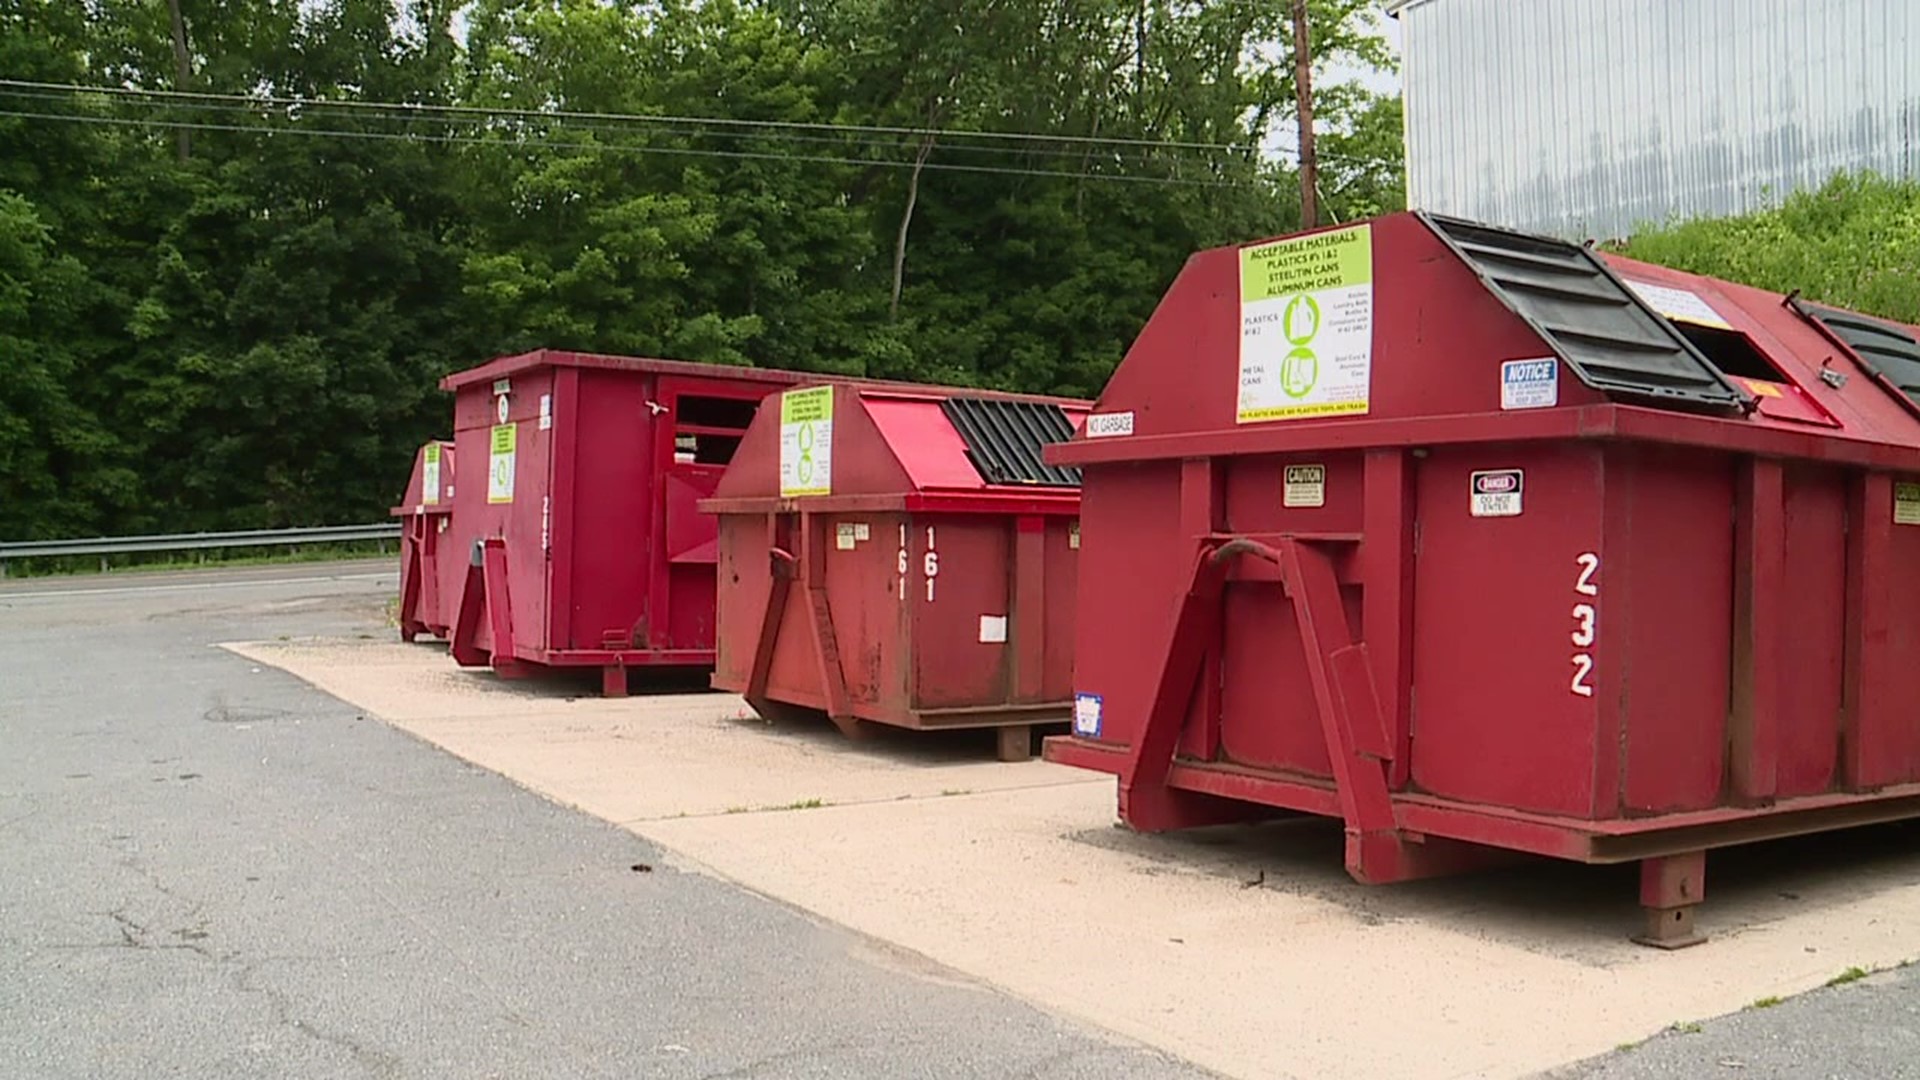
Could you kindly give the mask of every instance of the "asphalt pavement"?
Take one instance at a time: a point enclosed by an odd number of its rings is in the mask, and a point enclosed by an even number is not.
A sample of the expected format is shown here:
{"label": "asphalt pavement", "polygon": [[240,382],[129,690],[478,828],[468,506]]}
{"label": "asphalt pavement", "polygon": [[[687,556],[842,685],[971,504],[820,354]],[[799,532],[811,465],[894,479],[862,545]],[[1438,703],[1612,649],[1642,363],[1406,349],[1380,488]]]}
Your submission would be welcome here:
{"label": "asphalt pavement", "polygon": [[1199,1077],[1199,1069],[1039,1010],[933,964],[698,872],[629,833],[554,804],[380,723],[286,675],[214,647],[219,641],[382,634],[396,579],[386,564],[352,563],[0,582],[0,1077],[191,1077],[731,1077]]}
{"label": "asphalt pavement", "polygon": [[1846,981],[1784,1001],[1763,1000],[1738,1013],[1702,1022],[1680,1022],[1647,1042],[1552,1073],[1552,1080],[1775,1080],[1909,1080],[1920,1077],[1920,968],[1907,967],[1876,973],[1851,972],[1840,977]]}

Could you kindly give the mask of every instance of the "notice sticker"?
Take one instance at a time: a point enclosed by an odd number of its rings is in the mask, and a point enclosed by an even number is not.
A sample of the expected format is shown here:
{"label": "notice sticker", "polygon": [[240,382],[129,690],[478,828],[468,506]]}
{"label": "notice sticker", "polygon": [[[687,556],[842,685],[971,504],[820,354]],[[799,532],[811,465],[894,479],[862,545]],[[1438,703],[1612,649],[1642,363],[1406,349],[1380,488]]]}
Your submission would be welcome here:
{"label": "notice sticker", "polygon": [[1894,492],[1893,521],[1900,525],[1920,525],[1920,484],[1912,483],[1894,483],[1893,488]]}
{"label": "notice sticker", "polygon": [[491,504],[511,503],[514,495],[517,429],[515,424],[503,424],[492,427],[490,435],[490,460],[487,501]]}
{"label": "notice sticker", "polygon": [[494,380],[493,387],[493,393],[497,396],[503,396],[509,394],[511,390],[511,384],[510,379],[504,378]]}
{"label": "notice sticker", "polygon": [[1069,524],[1068,532],[1070,549],[1075,550],[1079,550],[1081,544],[1080,524],[1076,521]]}
{"label": "notice sticker", "polygon": [[431,443],[424,447],[422,477],[422,504],[437,504],[440,499],[442,447],[439,443]]}
{"label": "notice sticker", "polygon": [[1646,304],[1670,320],[1690,323],[1731,330],[1732,326],[1700,295],[1686,290],[1622,278],[1631,290]]}
{"label": "notice sticker", "polygon": [[539,413],[538,426],[539,430],[549,430],[553,424],[552,401],[550,394],[542,394],[539,399]]}
{"label": "notice sticker", "polygon": [[1316,508],[1325,506],[1325,466],[1316,464],[1306,465],[1289,465],[1284,468],[1283,506],[1290,508]]}
{"label": "notice sticker", "polygon": [[1558,366],[1556,358],[1544,358],[1506,361],[1501,364],[1501,409],[1516,410],[1555,407],[1557,403]]}
{"label": "notice sticker", "polygon": [[1007,639],[1008,618],[1004,615],[981,615],[979,619],[979,643],[1003,644]]}
{"label": "notice sticker", "polygon": [[1102,723],[1103,700],[1100,695],[1084,693],[1076,693],[1075,697],[1073,719],[1073,735],[1098,739],[1101,733]]}
{"label": "notice sticker", "polygon": [[496,398],[496,407],[497,423],[504,424],[508,422],[509,412],[509,400],[507,396],[503,395]]}
{"label": "notice sticker", "polygon": [[853,523],[848,522],[836,524],[836,549],[841,550],[854,550],[860,540],[866,539],[865,533],[867,526],[863,523]]}
{"label": "notice sticker", "polygon": [[1239,253],[1240,313],[1239,381],[1236,418],[1239,423],[1365,414],[1369,411],[1373,322],[1373,270],[1370,225],[1361,225],[1242,248]]}
{"label": "notice sticker", "polygon": [[781,437],[779,463],[781,497],[831,494],[833,389],[830,385],[802,390],[785,391],[781,399]]}
{"label": "notice sticker", "polygon": [[1502,517],[1519,516],[1522,512],[1523,472],[1517,469],[1472,472],[1470,479],[1471,499],[1471,514],[1475,517]]}
{"label": "notice sticker", "polygon": [[1089,438],[1128,436],[1134,434],[1134,413],[1130,411],[1111,413],[1095,413],[1088,416],[1084,424],[1085,435]]}

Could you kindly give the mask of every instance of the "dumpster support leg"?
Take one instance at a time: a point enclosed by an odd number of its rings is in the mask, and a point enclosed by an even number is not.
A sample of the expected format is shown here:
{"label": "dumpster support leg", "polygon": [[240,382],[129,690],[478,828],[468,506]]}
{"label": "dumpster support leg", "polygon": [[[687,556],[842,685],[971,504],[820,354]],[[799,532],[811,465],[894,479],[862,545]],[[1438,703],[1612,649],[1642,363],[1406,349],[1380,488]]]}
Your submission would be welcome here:
{"label": "dumpster support leg", "polygon": [[427,622],[426,618],[442,618],[443,599],[440,594],[438,568],[442,535],[438,525],[444,518],[435,521],[422,518],[420,523],[421,533],[417,546],[417,562],[416,571],[419,577],[418,602],[415,620],[421,632],[445,635],[447,627]]}
{"label": "dumpster support leg", "polygon": [[[817,526],[810,515],[802,515],[799,558],[779,546],[783,531],[776,519],[771,530],[769,591],[745,693],[746,701],[762,716],[770,719],[787,709],[768,698],[771,670],[782,624],[798,573],[806,573],[805,598],[829,718],[845,736],[856,740],[867,735],[851,712],[839,659],[833,623],[824,588],[824,550],[813,534]],[[803,569],[800,559],[808,560]]]}
{"label": "dumpster support leg", "polygon": [[1640,895],[1646,918],[1646,932],[1632,939],[1638,943],[1669,950],[1700,944],[1707,939],[1696,928],[1694,915],[1704,891],[1705,851],[1697,851],[1679,855],[1645,859],[1640,862]]}
{"label": "dumpster support leg", "polygon": [[602,667],[602,697],[625,697],[628,693],[628,671],[624,663],[616,662]]}
{"label": "dumpster support leg", "polygon": [[825,586],[826,562],[826,519],[810,513],[802,513],[800,525],[806,600],[815,642],[815,655],[829,718],[846,738],[858,740],[868,734],[853,715],[838,646],[837,634]]}
{"label": "dumpster support leg", "polygon": [[1006,725],[996,729],[996,759],[1003,762],[1025,761],[1031,759],[1031,725]]}
{"label": "dumpster support leg", "polygon": [[[524,677],[527,673],[526,666],[512,655],[512,630],[509,603],[504,538],[492,537],[476,543],[450,642],[450,650],[457,663],[465,667],[491,666],[498,676],[509,679]],[[492,652],[482,652],[475,643],[476,632],[483,617],[487,618],[492,639]]]}
{"label": "dumpster support leg", "polygon": [[489,658],[477,646],[475,641],[481,617],[486,605],[484,574],[477,545],[466,574],[449,644],[451,654],[461,667],[485,667]]}
{"label": "dumpster support leg", "polygon": [[1260,816],[1260,810],[1253,805],[1172,788],[1167,781],[1197,680],[1209,651],[1215,644],[1221,627],[1222,591],[1226,569],[1211,543],[1201,544],[1187,593],[1178,608],[1145,723],[1133,742],[1119,775],[1119,809],[1121,818],[1134,830],[1152,832],[1244,821]]}
{"label": "dumpster support leg", "polygon": [[[419,615],[422,605],[423,576],[422,537],[414,537],[412,543],[403,542],[401,600],[397,618],[401,640],[410,643],[415,640],[420,629]],[[406,530],[412,531],[419,519],[408,519]]]}
{"label": "dumpster support leg", "polygon": [[764,717],[770,717],[768,691],[774,654],[791,589],[795,558],[781,547],[777,519],[770,519],[769,588],[744,696],[750,705]]}

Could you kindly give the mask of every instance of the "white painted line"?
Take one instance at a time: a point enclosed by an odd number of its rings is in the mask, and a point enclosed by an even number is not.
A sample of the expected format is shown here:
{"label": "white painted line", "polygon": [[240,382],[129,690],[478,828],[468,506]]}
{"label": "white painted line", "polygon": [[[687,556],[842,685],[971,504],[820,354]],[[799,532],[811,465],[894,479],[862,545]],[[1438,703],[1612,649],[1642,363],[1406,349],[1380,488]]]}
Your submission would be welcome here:
{"label": "white painted line", "polygon": [[16,599],[30,599],[116,595],[245,587],[268,587],[288,585],[307,585],[334,582],[392,580],[397,583],[399,574],[389,571],[376,573],[247,580],[118,587],[94,589],[77,589],[24,592],[0,592],[0,604]]}

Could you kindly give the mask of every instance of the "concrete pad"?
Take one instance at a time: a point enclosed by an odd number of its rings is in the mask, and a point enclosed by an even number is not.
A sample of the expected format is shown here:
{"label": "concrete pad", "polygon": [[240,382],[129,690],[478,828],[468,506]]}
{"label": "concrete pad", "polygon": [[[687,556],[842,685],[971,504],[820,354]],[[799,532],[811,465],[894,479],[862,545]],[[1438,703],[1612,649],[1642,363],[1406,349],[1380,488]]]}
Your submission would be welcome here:
{"label": "concrete pad", "polygon": [[277,642],[226,646],[236,653],[285,670],[473,763],[498,771],[560,802],[621,824],[684,816],[723,815],[824,803],[839,805],[936,796],[949,793],[1090,782],[1089,773],[1037,761],[1012,763],[992,761],[992,732],[919,733],[880,731],[872,740],[854,745],[827,724],[773,725],[759,718],[734,694],[702,693],[600,698],[597,669],[580,679],[502,681],[487,672],[460,670],[441,650],[422,644],[354,641],[325,643]]}
{"label": "concrete pad", "polygon": [[[601,702],[478,682],[429,650],[389,645],[305,643],[240,648],[542,793],[631,826],[710,870],[1034,1000],[1232,1075],[1251,1077],[1514,1077],[1601,1052],[1669,1026],[1816,986],[1849,966],[1886,966],[1920,953],[1920,828],[1896,826],[1718,852],[1709,861],[1704,947],[1666,954],[1626,942],[1639,920],[1633,869],[1537,861],[1496,873],[1381,888],[1358,886],[1342,872],[1338,824],[1314,819],[1146,838],[1115,828],[1112,779],[1037,763],[995,764],[987,749],[900,739],[851,747],[828,729],[773,728],[748,720],[738,700],[717,695]],[[726,813],[727,807],[813,806],[781,812]]]}

